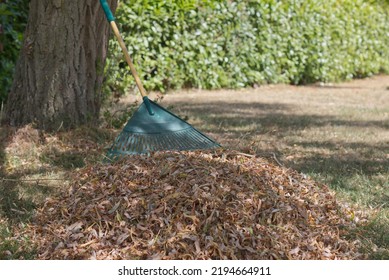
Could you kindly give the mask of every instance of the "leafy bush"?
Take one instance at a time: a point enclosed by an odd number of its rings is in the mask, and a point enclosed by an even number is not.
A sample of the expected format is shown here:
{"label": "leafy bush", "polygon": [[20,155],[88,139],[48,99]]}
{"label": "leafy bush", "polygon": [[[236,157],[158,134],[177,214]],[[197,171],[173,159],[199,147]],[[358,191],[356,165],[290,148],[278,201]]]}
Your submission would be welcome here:
{"label": "leafy bush", "polygon": [[[220,1],[190,0],[171,1],[153,0],[132,0],[122,2],[117,10],[116,17],[146,89],[164,91],[170,88],[192,87],[213,89],[223,87],[234,88],[266,83],[286,83],[301,84],[319,81],[327,82],[368,76],[382,72],[389,72],[389,13],[381,5],[383,1],[345,0],[296,0],[282,1],[270,0]],[[113,38],[110,42],[110,54],[107,66],[107,84],[112,91],[122,92],[133,86],[134,82],[123,60],[121,51]]]}
{"label": "leafy bush", "polygon": [[2,1],[0,4],[0,52],[1,56],[0,65],[0,104],[5,100],[12,83],[12,78],[16,61],[18,57],[25,27],[26,27],[28,11],[28,0],[15,0],[11,1]]}

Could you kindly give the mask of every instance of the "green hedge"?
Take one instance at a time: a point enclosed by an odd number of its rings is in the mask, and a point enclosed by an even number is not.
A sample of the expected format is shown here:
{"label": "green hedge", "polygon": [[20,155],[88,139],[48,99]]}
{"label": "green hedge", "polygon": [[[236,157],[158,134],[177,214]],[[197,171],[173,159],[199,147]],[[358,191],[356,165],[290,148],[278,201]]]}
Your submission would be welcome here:
{"label": "green hedge", "polygon": [[[286,1],[266,0],[219,1],[191,0],[131,0],[122,2],[117,10],[116,17],[122,31],[123,35],[147,89],[164,91],[170,88],[192,87],[201,88],[235,88],[267,83],[283,83],[302,84],[320,81],[328,82],[367,76],[382,72],[389,72],[389,11],[376,1],[354,0],[290,0]],[[122,92],[134,85],[133,80],[123,61],[121,51],[113,38],[110,42],[110,56],[107,66],[107,84],[111,91]]]}
{"label": "green hedge", "polygon": [[6,100],[7,95],[12,83],[12,78],[14,71],[16,61],[18,57],[23,37],[23,33],[27,22],[29,0],[15,0],[11,1],[2,1],[0,4],[0,54],[1,58],[0,63],[0,104]]}

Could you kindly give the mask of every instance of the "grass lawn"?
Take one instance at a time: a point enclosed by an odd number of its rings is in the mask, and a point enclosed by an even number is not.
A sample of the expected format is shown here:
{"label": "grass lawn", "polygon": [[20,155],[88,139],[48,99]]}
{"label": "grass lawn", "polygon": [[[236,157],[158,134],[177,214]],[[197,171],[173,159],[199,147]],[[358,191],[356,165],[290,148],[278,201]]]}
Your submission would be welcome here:
{"label": "grass lawn", "polygon": [[[217,140],[225,147],[268,158],[280,165],[295,169],[314,178],[335,190],[340,200],[351,205],[369,217],[366,224],[350,232],[350,238],[359,239],[362,252],[367,253],[369,259],[389,259],[389,76],[377,76],[372,78],[331,85],[290,86],[286,85],[270,85],[253,89],[209,91],[187,90],[167,94],[160,103],[190,122],[194,126]],[[0,129],[0,259],[33,258],[35,250],[25,238],[23,231],[30,221],[36,207],[44,203],[45,198],[56,194],[59,189],[67,186],[72,173],[75,169],[98,162],[104,153],[104,149],[113,139],[117,131],[105,127],[99,128],[83,128],[68,132],[61,131],[51,134],[41,134],[30,128],[15,132],[5,128]],[[126,108],[133,97],[115,104],[114,110],[120,112],[120,108]]]}

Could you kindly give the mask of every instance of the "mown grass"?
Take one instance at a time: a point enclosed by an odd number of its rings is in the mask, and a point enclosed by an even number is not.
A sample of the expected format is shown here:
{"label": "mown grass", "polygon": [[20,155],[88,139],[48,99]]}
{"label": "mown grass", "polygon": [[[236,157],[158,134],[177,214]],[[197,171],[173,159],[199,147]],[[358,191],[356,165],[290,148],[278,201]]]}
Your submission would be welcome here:
{"label": "mown grass", "polygon": [[36,254],[36,249],[33,244],[28,238],[23,238],[22,240],[14,238],[14,230],[10,227],[5,225],[1,220],[0,229],[0,240],[1,238],[0,247],[0,260],[15,259],[34,259]]}
{"label": "mown grass", "polygon": [[[350,239],[359,240],[362,252],[370,259],[389,259],[389,89],[389,77],[377,77],[369,80],[355,81],[330,87],[309,87],[273,86],[241,91],[184,92],[165,96],[162,104],[217,140],[226,147],[256,154],[308,175],[332,188],[343,203],[351,204],[369,217],[368,221],[349,233]],[[41,206],[46,197],[54,195],[67,184],[74,170],[101,161],[105,148],[114,138],[115,132],[109,129],[85,127],[72,131],[38,135],[32,128],[17,132],[0,126],[0,259],[32,259],[37,251],[23,233],[23,229],[28,226],[36,208]]]}

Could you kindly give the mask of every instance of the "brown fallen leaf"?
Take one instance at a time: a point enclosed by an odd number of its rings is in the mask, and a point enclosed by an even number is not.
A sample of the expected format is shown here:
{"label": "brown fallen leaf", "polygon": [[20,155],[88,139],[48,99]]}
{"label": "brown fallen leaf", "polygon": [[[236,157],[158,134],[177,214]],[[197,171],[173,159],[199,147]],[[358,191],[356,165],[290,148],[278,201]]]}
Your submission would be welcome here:
{"label": "brown fallen leaf", "polygon": [[39,258],[44,259],[315,259],[362,259],[356,243],[346,238],[347,229],[355,226],[359,213],[339,203],[328,188],[293,170],[274,165],[262,158],[231,151],[220,150],[209,152],[196,151],[182,152],[157,152],[147,156],[131,156],[111,165],[101,164],[80,169],[68,190],[64,190],[61,196],[48,199],[37,212],[34,225],[27,230],[39,250]]}
{"label": "brown fallen leaf", "polygon": [[77,222],[76,222],[67,227],[66,230],[71,233],[78,233],[81,229],[83,225],[83,222],[79,221]]}

